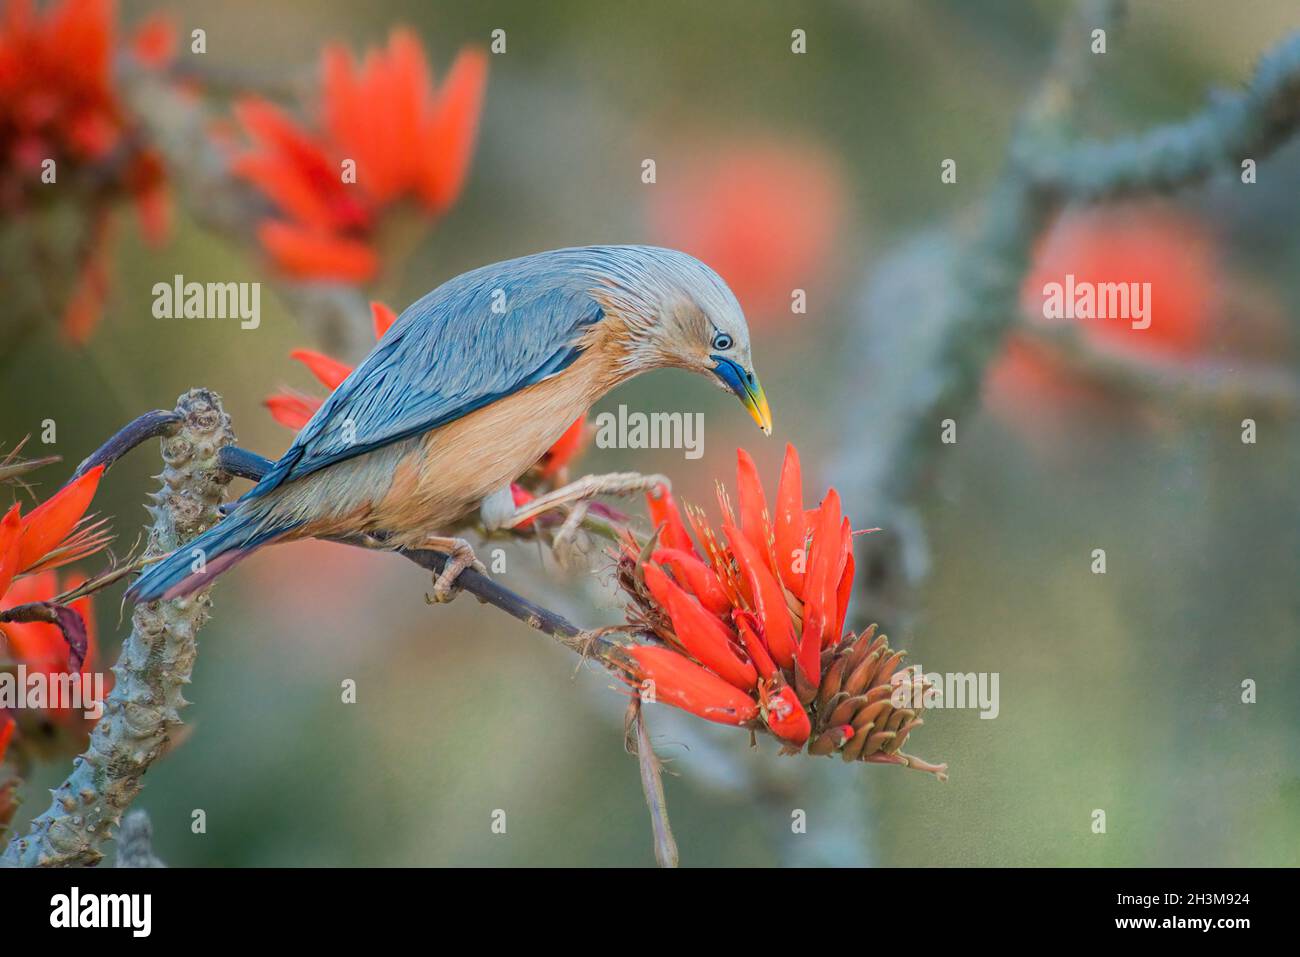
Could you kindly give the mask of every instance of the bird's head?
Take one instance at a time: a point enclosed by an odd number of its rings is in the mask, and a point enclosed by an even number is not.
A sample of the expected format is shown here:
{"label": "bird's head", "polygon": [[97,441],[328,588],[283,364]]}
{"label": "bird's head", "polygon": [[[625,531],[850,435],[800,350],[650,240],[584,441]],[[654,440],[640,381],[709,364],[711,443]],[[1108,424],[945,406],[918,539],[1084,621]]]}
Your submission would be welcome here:
{"label": "bird's head", "polygon": [[631,372],[670,365],[707,375],[720,388],[737,396],[766,435],[772,432],[772,420],[768,402],[753,366],[747,321],[737,300],[722,278],[704,263],[683,253],[658,247],[610,247],[612,263],[601,263],[602,286],[592,293],[605,309],[620,320],[627,331],[625,364]]}

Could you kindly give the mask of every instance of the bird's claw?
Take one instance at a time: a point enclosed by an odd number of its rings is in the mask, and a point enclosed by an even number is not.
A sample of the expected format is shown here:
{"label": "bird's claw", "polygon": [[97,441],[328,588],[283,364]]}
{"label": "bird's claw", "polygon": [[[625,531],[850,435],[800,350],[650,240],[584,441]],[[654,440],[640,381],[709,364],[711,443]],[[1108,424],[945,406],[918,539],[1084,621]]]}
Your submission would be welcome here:
{"label": "bird's claw", "polygon": [[467,569],[472,569],[482,574],[487,574],[487,568],[476,556],[469,543],[461,539],[455,539],[443,550],[447,555],[447,560],[441,572],[435,576],[432,596],[425,596],[431,603],[444,604],[453,600],[458,589],[457,579]]}
{"label": "bird's claw", "polygon": [[551,542],[552,552],[561,567],[567,569],[580,568],[591,542],[582,527],[582,523],[588,513],[589,501],[579,501],[573,507],[560,527],[555,533]]}

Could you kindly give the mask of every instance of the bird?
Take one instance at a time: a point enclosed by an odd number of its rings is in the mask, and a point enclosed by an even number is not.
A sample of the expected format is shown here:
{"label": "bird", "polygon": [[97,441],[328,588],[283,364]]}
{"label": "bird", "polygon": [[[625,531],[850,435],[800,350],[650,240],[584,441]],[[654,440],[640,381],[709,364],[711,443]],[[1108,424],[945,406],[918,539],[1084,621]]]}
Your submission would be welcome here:
{"label": "bird", "polygon": [[[261,546],[300,539],[374,537],[389,548],[430,548],[450,556],[434,587],[437,600],[447,600],[457,574],[478,564],[467,541],[443,533],[477,516],[488,529],[510,527],[515,508],[509,484],[536,462],[570,425],[611,389],[644,372],[671,367],[705,375],[720,388],[737,396],[766,435],[773,431],[769,405],[753,365],[748,327],[741,306],[723,279],[705,263],[678,250],[642,245],[598,245],[546,251],[473,269],[445,282],[409,306],[375,346],[305,424],[281,458],[209,530],[144,571],[126,592],[136,604],[192,594]],[[574,486],[575,498],[610,490],[589,482]]]}

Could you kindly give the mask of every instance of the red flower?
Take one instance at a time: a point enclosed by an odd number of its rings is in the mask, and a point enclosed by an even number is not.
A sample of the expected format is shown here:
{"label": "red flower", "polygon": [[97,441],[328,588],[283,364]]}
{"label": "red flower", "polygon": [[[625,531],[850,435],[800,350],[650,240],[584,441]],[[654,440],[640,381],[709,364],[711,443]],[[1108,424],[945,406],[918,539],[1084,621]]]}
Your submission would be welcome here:
{"label": "red flower", "polygon": [[[1119,206],[1090,208],[1065,214],[1042,238],[1021,289],[1022,309],[1037,322],[1074,322],[1083,334],[1112,347],[1167,356],[1190,357],[1202,352],[1220,303],[1223,279],[1215,241],[1206,224],[1191,214],[1161,202],[1149,201]],[[1150,297],[1146,304],[1150,327],[1142,329],[1123,319],[1078,319],[1050,320],[1043,318],[1045,285],[1064,282],[1072,274],[1076,287],[1085,282],[1099,289],[1108,284],[1150,283]]]}
{"label": "red flower", "polygon": [[793,289],[813,289],[827,274],[832,262],[846,200],[844,183],[835,164],[824,152],[810,145],[795,146],[759,138],[728,144],[709,153],[677,175],[667,176],[651,191],[650,228],[657,242],[691,253],[712,266],[731,286],[752,322],[790,314]]}
{"label": "red flower", "polygon": [[[1191,214],[1158,200],[1070,211],[1062,216],[1040,241],[1021,288],[1021,308],[1034,327],[1069,325],[1095,349],[1158,361],[1192,359],[1205,351],[1224,302],[1225,278],[1213,236],[1206,224]],[[1090,420],[1104,420],[1124,406],[1112,400],[1103,385],[1091,378],[1050,342],[1029,332],[1009,336],[1002,355],[989,367],[984,394],[991,411],[1036,443],[1047,446],[1060,434],[1076,434]],[[1148,283],[1144,318],[1044,318],[1049,283],[1068,289],[1098,289]],[[1150,320],[1147,329],[1133,326]]]}
{"label": "red flower", "polygon": [[[241,100],[235,111],[254,147],[234,160],[233,171],[257,187],[276,208],[281,218],[267,220],[259,227],[259,239],[277,265],[294,278],[363,282],[375,276],[381,259],[376,236],[387,207],[409,198],[428,216],[442,215],[458,197],[465,180],[476,135],[487,72],[486,54],[476,48],[461,51],[440,88],[435,88],[419,40],[408,30],[395,30],[386,49],[371,51],[360,65],[343,46],[331,45],[322,54],[321,120],[318,129],[303,129],[276,106],[254,96]],[[345,175],[354,168],[355,180]]]}
{"label": "red flower", "polygon": [[103,522],[85,518],[103,472],[103,466],[97,466],[64,487],[52,497],[22,517],[20,504],[15,503],[0,521],[0,601],[8,591],[16,593],[21,577],[61,566],[92,554],[105,546],[111,538]]}
{"label": "red flower", "polygon": [[[19,744],[39,749],[49,748],[52,732],[61,731],[68,736],[54,743],[80,750],[84,743],[84,736],[96,721],[85,714],[104,699],[92,697],[97,690],[106,694],[111,687],[111,676],[97,689],[93,683],[98,655],[91,596],[84,596],[68,605],[80,617],[85,633],[84,656],[79,664],[66,636],[58,625],[41,622],[5,622],[0,625],[0,663],[10,667],[22,664],[29,675],[46,674],[49,699],[45,707],[34,712],[19,708],[13,715],[13,724],[6,730],[0,728],[0,735],[12,737],[17,729]],[[70,576],[61,582],[56,571],[48,570],[16,582],[0,602],[0,612],[22,604],[51,602],[61,592],[77,587],[84,580],[79,576]],[[81,697],[63,698],[68,686],[59,678],[71,674],[82,675]],[[32,727],[39,727],[41,733],[32,735]]]}
{"label": "red flower", "polygon": [[64,334],[76,344],[84,343],[97,323],[107,290],[108,205],[125,195],[134,200],[148,239],[157,240],[165,232],[167,201],[162,166],[158,154],[143,144],[114,84],[114,58],[117,50],[112,0],[65,0],[38,13],[28,0],[8,0],[0,20],[0,212],[7,216],[34,208],[48,187],[41,179],[46,160],[53,161],[58,183],[90,190],[88,240],[78,254],[80,275],[74,283],[63,321]]}
{"label": "red flower", "polygon": [[894,677],[904,653],[892,651],[873,627],[860,635],[845,632],[844,625],[854,573],[851,526],[833,488],[815,510],[803,509],[798,456],[793,446],[787,446],[774,522],[753,461],[743,449],[738,452],[738,517],[724,491],[719,490],[723,535],[717,535],[697,509],[686,514],[696,536],[692,541],[672,500],[665,490],[647,498],[658,529],[651,543],[628,541],[620,558],[619,583],[634,601],[630,620],[662,643],[627,646],[611,658],[627,679],[658,699],[712,721],[770,731],[791,751],[807,747],[812,754],[840,753],[845,758],[912,766],[944,776],[947,770],[903,754],[898,747],[921,721],[918,708],[895,706],[890,695],[899,682],[923,692],[924,680],[908,672],[903,680]]}
{"label": "red flower", "polygon": [[[72,654],[64,635],[57,625],[43,622],[0,623],[0,637],[5,641],[5,658],[26,664],[29,670],[41,670],[48,673],[67,672],[72,666]],[[61,583],[55,570],[47,570],[35,575],[25,577],[11,586],[7,595],[0,599],[0,611],[28,603],[49,602],[64,591],[77,587],[84,579],[72,575]],[[68,606],[79,613],[86,627],[87,647],[81,670],[89,674],[96,652],[95,635],[90,596],[84,596]]]}

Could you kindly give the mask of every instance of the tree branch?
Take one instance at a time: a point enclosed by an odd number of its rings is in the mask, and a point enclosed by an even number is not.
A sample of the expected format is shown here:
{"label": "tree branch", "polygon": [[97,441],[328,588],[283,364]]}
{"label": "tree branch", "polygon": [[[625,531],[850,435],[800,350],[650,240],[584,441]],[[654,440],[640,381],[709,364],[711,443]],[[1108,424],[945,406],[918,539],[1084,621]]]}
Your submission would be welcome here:
{"label": "tree branch", "polygon": [[[142,787],[142,776],[167,747],[169,735],[180,723],[179,710],[186,704],[181,691],[189,681],[196,652],[196,632],[208,618],[209,600],[205,591],[194,596],[135,607],[131,632],[124,641],[115,671],[116,683],[105,704],[105,712],[92,733],[88,748],[74,763],[73,772],[53,792],[50,807],[33,821],[26,835],[14,838],[0,858],[0,865],[19,866],[93,865],[102,859],[101,846]],[[216,523],[229,476],[216,466],[218,449],[235,438],[217,394],[196,388],[178,399],[175,432],[163,440],[164,480],[150,510],[153,518],[146,555],[160,555],[172,551]],[[144,439],[149,429],[128,427],[115,437],[127,436],[118,447],[106,442],[108,461]]]}
{"label": "tree branch", "polygon": [[[846,487],[864,503],[861,510],[892,531],[866,541],[860,594],[866,602],[865,616],[896,628],[907,615],[905,595],[926,569],[928,548],[915,505],[935,475],[941,422],[957,418],[977,401],[986,368],[1019,318],[1019,288],[1035,243],[1066,201],[1092,201],[1140,192],[1161,192],[1196,183],[1215,172],[1236,171],[1242,158],[1261,159],[1300,129],[1300,35],[1291,37],[1262,58],[1249,87],[1237,95],[1218,98],[1192,118],[1112,142],[1070,141],[1071,109],[1096,57],[1079,56],[1091,28],[1108,27],[1123,5],[1106,2],[1083,4],[1063,29],[1054,67],[1024,111],[1010,145],[1007,163],[986,202],[978,230],[967,244],[955,249],[945,241],[930,241],[883,265],[868,290],[863,350],[870,359],[880,355],[882,338],[895,350],[888,358],[898,392],[880,418],[890,423],[884,441],[863,443],[846,453]],[[911,323],[913,340],[901,341],[897,331],[885,330],[890,311],[904,296],[913,315],[917,303],[931,305],[934,314]],[[1270,383],[1269,396],[1296,391]],[[861,352],[854,357],[856,374],[863,373]],[[859,429],[857,406],[852,406],[853,430]],[[936,292],[935,273],[948,277]]]}
{"label": "tree branch", "polygon": [[[170,732],[180,724],[179,709],[186,704],[180,689],[188,683],[196,652],[195,634],[208,617],[209,599],[205,590],[194,596],[135,607],[132,632],[124,641],[115,672],[117,680],[85,753],[75,760],[73,773],[54,791],[51,806],[31,823],[28,834],[13,839],[0,859],[0,866],[50,866],[93,865],[103,858],[99,848],[142,787],[142,775],[165,750]],[[180,398],[175,412],[151,411],[125,426],[82,464],[77,474],[99,464],[109,465],[149,438],[163,435],[164,483],[150,510],[155,518],[140,565],[166,555],[219,521],[225,488],[234,475],[257,481],[273,463],[233,444],[234,435],[217,394],[196,388]],[[593,657],[609,668],[628,664],[619,645],[519,595],[471,568],[457,578],[457,587],[547,635],[584,658]],[[432,550],[402,549],[395,552],[436,575],[444,568],[448,556]],[[51,611],[45,607],[25,606],[7,613],[50,620]],[[372,544],[358,539],[338,539],[339,543],[374,549]],[[126,572],[118,570],[96,580],[106,585]]]}

